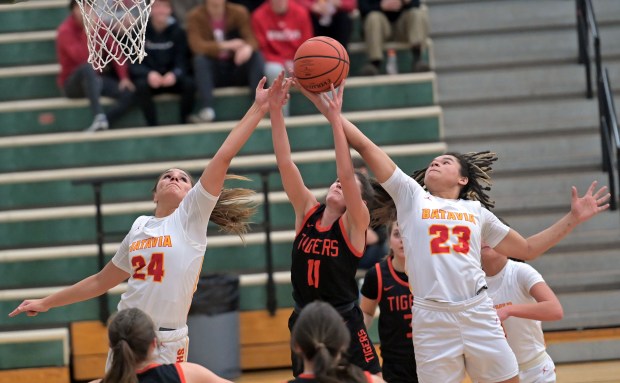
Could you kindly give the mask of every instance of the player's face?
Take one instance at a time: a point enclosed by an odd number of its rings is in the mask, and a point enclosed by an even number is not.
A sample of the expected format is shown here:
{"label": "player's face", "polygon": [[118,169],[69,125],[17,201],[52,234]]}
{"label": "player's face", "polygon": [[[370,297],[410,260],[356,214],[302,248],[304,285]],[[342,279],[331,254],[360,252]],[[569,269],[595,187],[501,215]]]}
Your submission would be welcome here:
{"label": "player's face", "polygon": [[391,229],[389,243],[390,248],[393,252],[394,256],[404,260],[405,256],[404,255],[404,249],[400,232],[397,222],[394,222]]}
{"label": "player's face", "polygon": [[[327,203],[333,204],[343,209],[346,209],[346,204],[344,199],[344,195],[342,189],[342,187],[338,179],[329,187],[326,199]],[[356,183],[358,188],[361,195],[362,184],[356,176]]]}
{"label": "player's face", "polygon": [[172,198],[177,199],[179,203],[182,199],[192,187],[191,178],[185,171],[178,169],[170,169],[162,174],[157,184],[155,192],[155,201],[157,202],[163,198]]}
{"label": "player's face", "polygon": [[166,0],[156,0],[153,4],[151,10],[151,18],[154,22],[159,23],[167,23],[169,18],[172,13],[171,4]]}
{"label": "player's face", "polygon": [[461,175],[461,167],[457,158],[451,155],[442,155],[437,157],[431,162],[426,171],[424,181],[429,191],[432,193],[434,189],[441,189],[458,185],[464,186],[467,182],[467,178]]}

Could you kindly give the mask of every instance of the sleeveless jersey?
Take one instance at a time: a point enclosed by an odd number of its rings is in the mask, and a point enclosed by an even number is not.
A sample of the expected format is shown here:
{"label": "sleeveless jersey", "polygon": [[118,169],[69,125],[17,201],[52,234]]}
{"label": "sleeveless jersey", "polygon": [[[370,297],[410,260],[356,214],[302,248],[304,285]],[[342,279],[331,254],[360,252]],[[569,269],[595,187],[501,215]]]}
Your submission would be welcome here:
{"label": "sleeveless jersey", "polygon": [[331,304],[337,308],[350,304],[358,300],[358,289],[355,278],[358,262],[364,251],[359,252],[353,249],[347,236],[341,217],[329,227],[320,227],[320,221],[326,206],[322,204],[316,204],[306,215],[293,243],[292,256],[291,277],[293,288],[293,297],[296,304],[301,308],[314,300],[322,300]]}
{"label": "sleeveless jersey", "polygon": [[[496,309],[509,305],[537,303],[535,299],[529,293],[532,287],[536,284],[544,281],[541,275],[531,266],[525,263],[509,260],[501,272],[494,276],[486,278],[489,288],[488,293],[492,300]],[[543,333],[540,321],[522,318],[510,317],[502,323],[507,340],[515,355],[519,364],[531,361],[546,349]]]}
{"label": "sleeveless jersey", "polygon": [[136,219],[130,231],[122,242],[112,261],[116,266],[130,274],[126,292],[122,294],[117,310],[136,307],[141,309],[152,318],[157,328],[162,327],[177,329],[185,327],[188,312],[200,273],[207,244],[207,227],[209,218],[218,198],[211,195],[198,182],[187,194],[177,209],[169,216],[162,218],[156,218],[152,216],[142,216]]}
{"label": "sleeveless jersey", "polygon": [[185,378],[179,363],[175,364],[166,364],[162,365],[156,364],[152,364],[137,372],[138,382],[141,383],[185,383]]}
{"label": "sleeveless jersey", "polygon": [[[301,374],[296,378],[292,380],[288,381],[288,383],[316,383],[318,382],[313,374],[308,374],[302,373],[304,374]],[[367,380],[368,383],[372,383],[372,377],[370,373],[365,371],[364,374],[366,376]]]}
{"label": "sleeveless jersey", "polygon": [[397,168],[392,175],[382,186],[389,193],[396,205],[398,222],[406,256],[406,270],[409,277],[413,295],[418,298],[440,302],[461,302],[476,296],[485,285],[485,275],[481,268],[480,251],[482,241],[494,248],[507,234],[510,229],[477,201],[443,199],[432,195],[424,190],[416,181]]}
{"label": "sleeveless jersey", "polygon": [[409,288],[407,275],[395,270],[392,264],[393,256],[376,264],[374,268],[368,270],[365,277],[361,292],[367,298],[378,301],[380,312],[378,327],[381,349],[381,355],[384,360],[393,360],[410,362],[414,360],[414,352],[412,340],[412,311],[413,297]]}

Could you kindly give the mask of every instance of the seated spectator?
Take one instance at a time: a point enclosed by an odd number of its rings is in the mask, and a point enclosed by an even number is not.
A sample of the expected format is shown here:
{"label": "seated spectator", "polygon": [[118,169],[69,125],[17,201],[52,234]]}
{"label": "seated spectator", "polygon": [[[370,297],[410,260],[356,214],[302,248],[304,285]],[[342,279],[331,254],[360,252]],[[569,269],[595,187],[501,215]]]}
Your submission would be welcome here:
{"label": "seated spectator", "polygon": [[[88,98],[94,119],[86,131],[91,132],[108,129],[109,125],[129,109],[135,102],[134,92],[135,88],[129,77],[128,66],[112,62],[113,71],[109,67],[100,73],[94,70],[88,62],[89,50],[82,14],[76,0],[71,0],[70,5],[71,13],[62,23],[57,30],[56,50],[61,69],[57,79],[58,85],[65,96],[69,98]],[[105,114],[100,101],[101,96],[111,97],[118,101]],[[108,39],[108,51],[115,51],[114,42]]]}
{"label": "seated spectator", "polygon": [[[389,250],[388,243],[388,234],[385,225],[368,226],[366,237],[366,248],[362,257],[360,260],[358,267],[366,270],[371,268],[385,257]],[[370,176],[368,169],[364,161],[361,158],[357,157],[352,159],[353,166],[355,170],[360,172],[369,178]]]}
{"label": "seated spectator", "polygon": [[350,14],[357,7],[356,0],[296,0],[310,11],[313,24],[314,36],[328,36],[338,41],[346,48],[350,40],[353,27],[353,23]]}
{"label": "seated spectator", "polygon": [[[270,86],[283,70],[287,72],[293,68],[293,61],[297,48],[305,41],[313,36],[312,25],[308,11],[293,0],[266,0],[251,16],[254,34],[258,41],[259,47],[265,61],[264,71]],[[289,102],[282,108],[285,116],[289,116]]]}
{"label": "seated spectator", "polygon": [[172,16],[172,8],[169,0],[156,0],[153,4],[145,35],[145,51],[147,55],[142,62],[130,65],[130,73],[136,87],[138,99],[141,105],[148,126],[158,126],[155,104],[153,100],[154,95],[164,93],[173,93],[181,95],[180,104],[180,112],[179,123],[186,123],[193,110],[195,90],[193,79],[189,76],[188,53],[186,35]]}
{"label": "seated spectator", "polygon": [[258,49],[258,45],[250,24],[250,14],[244,6],[237,4],[229,3],[225,0],[205,0],[204,5],[197,6],[187,15],[187,30],[189,46],[194,56],[193,60],[195,77],[199,95],[199,111],[192,122],[208,122],[215,119],[215,112],[213,108],[213,88],[218,87],[249,85],[252,95],[263,75],[264,65],[264,60]]}
{"label": "seated spectator", "polygon": [[150,358],[155,348],[159,346],[153,322],[149,316],[138,308],[123,309],[111,317],[108,326],[109,345],[111,350],[111,360],[102,383],[128,383],[132,382],[145,383],[166,383],[170,382],[205,383],[232,383],[219,377],[201,365],[187,362],[182,362],[171,364],[157,364],[152,362]]}
{"label": "seated spectator", "polygon": [[396,41],[409,43],[413,58],[411,72],[422,72],[430,70],[428,63],[421,57],[428,35],[429,24],[426,9],[420,8],[420,0],[359,0],[359,8],[363,22],[364,36],[369,63],[362,68],[362,75],[375,75],[380,73],[384,57],[384,45],[386,41]]}

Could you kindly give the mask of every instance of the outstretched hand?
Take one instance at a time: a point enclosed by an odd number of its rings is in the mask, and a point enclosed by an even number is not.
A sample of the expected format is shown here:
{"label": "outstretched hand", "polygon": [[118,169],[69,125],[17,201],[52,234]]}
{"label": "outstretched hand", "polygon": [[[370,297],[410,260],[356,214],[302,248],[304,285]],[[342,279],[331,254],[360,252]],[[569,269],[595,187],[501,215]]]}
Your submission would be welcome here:
{"label": "outstretched hand", "polygon": [[328,112],[328,107],[321,98],[321,94],[314,93],[307,90],[300,84],[296,78],[293,78],[293,85],[306,97],[316,106],[320,113],[321,113],[326,117]]}
{"label": "outstretched hand", "polygon": [[333,84],[331,84],[329,93],[321,93],[320,96],[321,100],[326,107],[326,111],[325,115],[329,121],[333,123],[336,120],[340,118],[342,107],[344,88],[345,82],[344,79],[336,91]]}
{"label": "outstretched hand", "polygon": [[592,182],[592,183],[583,197],[579,197],[577,189],[574,185],[572,188],[571,215],[580,223],[584,222],[601,212],[609,208],[609,204],[608,202],[611,196],[607,191],[607,186],[603,186],[595,192],[597,181]]}
{"label": "outstretched hand", "polygon": [[260,111],[266,112],[269,106],[269,89],[264,88],[267,79],[264,75],[259,82],[256,89],[255,98],[255,104],[262,110]]}
{"label": "outstretched hand", "polygon": [[26,300],[21,303],[16,309],[9,313],[9,317],[14,317],[20,314],[25,312],[29,316],[36,316],[40,312],[45,312],[50,309],[42,303],[42,299],[38,299],[36,300]]}
{"label": "outstretched hand", "polygon": [[274,81],[269,90],[269,104],[270,110],[275,111],[279,110],[287,103],[290,98],[289,89],[292,84],[292,80],[289,78],[285,78],[285,73],[283,70],[279,75]]}

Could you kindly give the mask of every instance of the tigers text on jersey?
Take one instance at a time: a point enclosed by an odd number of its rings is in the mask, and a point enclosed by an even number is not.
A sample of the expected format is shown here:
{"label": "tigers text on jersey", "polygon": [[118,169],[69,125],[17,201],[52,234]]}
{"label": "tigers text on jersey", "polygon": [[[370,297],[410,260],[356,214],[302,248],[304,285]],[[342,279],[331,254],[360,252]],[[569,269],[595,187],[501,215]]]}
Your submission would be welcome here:
{"label": "tigers text on jersey", "polygon": [[162,218],[147,216],[138,217],[112,260],[115,265],[130,274],[127,289],[118,305],[118,310],[136,307],[150,315],[157,328],[162,327],[177,329],[186,325],[187,315],[200,273],[207,243],[206,235],[209,218],[218,198],[211,195],[198,182],[184,198],[178,208],[169,216]]}
{"label": "tigers text on jersey", "polygon": [[[499,308],[506,305],[527,304],[537,303],[535,299],[529,293],[532,287],[536,284],[544,281],[541,275],[531,266],[524,263],[508,260],[507,264],[497,275],[486,278],[489,288],[487,292],[493,301],[495,308]],[[502,323],[507,340],[515,355],[519,364],[530,361],[546,349],[540,321],[514,317],[510,317]]]}
{"label": "tigers text on jersey", "polygon": [[355,278],[358,264],[363,252],[358,252],[351,246],[341,217],[329,227],[320,227],[320,221],[326,206],[322,204],[317,204],[307,213],[295,238],[292,251],[291,277],[293,288],[293,298],[298,306],[303,307],[314,300],[322,300],[331,304],[336,308],[358,301],[358,289]]}
{"label": "tigers text on jersey", "polygon": [[507,234],[510,229],[477,201],[443,199],[432,195],[424,190],[419,184],[397,167],[390,178],[382,185],[395,202],[398,222],[406,256],[406,267],[413,293],[416,297],[441,302],[459,302],[467,300],[475,296],[485,284],[485,275],[481,268],[480,253],[482,241],[494,248]]}
{"label": "tigers text on jersey", "polygon": [[392,265],[393,255],[387,259],[378,263],[366,273],[361,291],[362,295],[369,299],[376,300],[380,308],[380,312],[378,328],[381,347],[381,352],[383,360],[407,361],[409,363],[414,363],[414,352],[412,340],[412,311],[413,297],[410,291],[407,275],[396,271]]}

